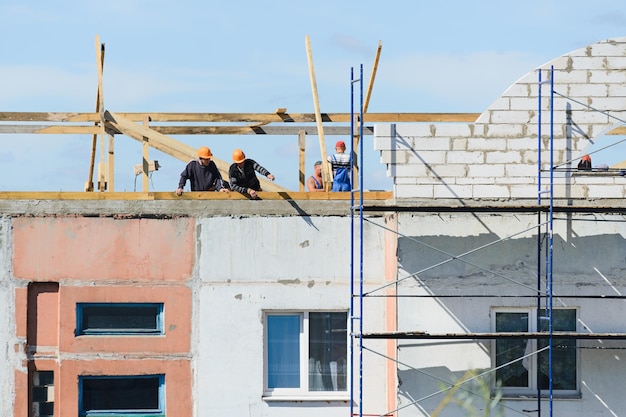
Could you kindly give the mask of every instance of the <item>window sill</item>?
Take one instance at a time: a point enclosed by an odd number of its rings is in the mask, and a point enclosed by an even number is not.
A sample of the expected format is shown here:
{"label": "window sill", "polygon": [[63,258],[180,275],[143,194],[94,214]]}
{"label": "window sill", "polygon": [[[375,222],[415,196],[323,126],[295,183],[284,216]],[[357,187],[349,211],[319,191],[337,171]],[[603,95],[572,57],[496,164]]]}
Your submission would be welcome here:
{"label": "window sill", "polygon": [[349,403],[350,397],[348,393],[344,395],[339,396],[317,395],[309,395],[305,394],[299,395],[263,395],[262,400],[266,402],[336,402]]}
{"label": "window sill", "polygon": [[[528,400],[537,400],[537,394],[518,394],[516,395],[512,394],[508,394],[504,393],[501,399],[508,400],[517,400],[521,401]],[[575,394],[553,394],[553,399],[557,401],[562,400],[578,400],[582,399],[582,393],[577,393]],[[548,394],[545,394],[540,397],[544,399],[548,398]]]}

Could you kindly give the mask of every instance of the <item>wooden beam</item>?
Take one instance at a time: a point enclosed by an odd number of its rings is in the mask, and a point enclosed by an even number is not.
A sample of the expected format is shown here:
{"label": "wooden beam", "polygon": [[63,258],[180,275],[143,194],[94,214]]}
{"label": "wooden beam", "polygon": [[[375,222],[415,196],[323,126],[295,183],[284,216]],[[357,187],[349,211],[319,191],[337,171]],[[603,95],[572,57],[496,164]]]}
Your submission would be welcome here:
{"label": "wooden beam", "polygon": [[[90,192],[94,191],[93,179],[97,141],[98,132],[94,132],[92,136],[92,145],[90,157],[90,161],[88,174],[88,178],[85,184],[85,190]],[[100,43],[100,55],[97,53],[99,41],[99,37],[100,36],[96,35],[96,57],[98,66],[100,67],[100,71],[103,72],[105,49],[105,45]],[[100,118],[100,84],[97,87],[96,103],[95,110],[98,115],[99,120]],[[98,128],[98,122],[94,120],[94,127]]]}
{"label": "wooden beam", "polygon": [[[99,46],[100,43],[98,34],[96,36],[96,47],[97,69],[98,82],[97,87],[97,111],[99,115],[99,121],[101,145],[101,158],[98,182],[98,189],[103,192],[107,190],[107,183],[105,163],[105,135],[106,135],[104,119],[104,106],[103,83],[103,65],[102,50]],[[95,158],[95,151],[94,156]]]}
{"label": "wooden beam", "polygon": [[[250,200],[247,196],[234,192],[227,193],[213,192],[186,192],[180,197],[173,192],[117,192],[97,193],[75,192],[12,192],[0,191],[0,200],[182,200]],[[351,200],[351,192],[325,192],[317,193],[285,191],[281,192],[271,192],[263,191],[258,193],[260,200]],[[363,193],[364,200],[388,200],[393,198],[393,191],[373,191]],[[358,191],[354,197],[360,198]]]}
{"label": "wooden beam", "polygon": [[[300,131],[304,131],[308,135],[317,135],[317,126],[312,126],[296,125],[266,126],[254,128],[247,127],[217,126],[158,126],[152,125],[151,129],[157,132],[168,135],[266,135],[270,136],[275,135],[298,135]],[[62,125],[0,125],[0,134],[76,134],[80,135],[89,134],[97,134],[101,131],[99,126],[78,126],[74,125],[70,126]],[[341,135],[345,136],[350,134],[350,130],[349,126],[328,126],[324,128],[325,135]],[[373,126],[364,126],[364,135],[373,135]]]}
{"label": "wooden beam", "polygon": [[[106,123],[110,125],[115,129],[132,138],[141,142],[143,142],[145,136],[149,139],[150,146],[182,161],[186,163],[197,157],[197,149],[150,129],[137,124],[114,113],[106,111],[105,116]],[[262,177],[258,177],[263,189],[267,191],[287,191],[287,189],[276,184]],[[220,171],[224,178],[228,178],[228,170],[231,164],[214,157],[212,159]]]}
{"label": "wooden beam", "polygon": [[[134,122],[142,122],[144,115],[149,115],[153,122],[165,123],[170,122],[218,123],[260,123],[264,124],[273,123],[316,123],[316,115],[311,113],[278,114],[274,113],[139,113],[117,112],[115,113]],[[368,122],[394,123],[427,122],[475,122],[481,114],[477,113],[368,113]],[[0,112],[0,122],[44,122],[75,123],[86,122],[91,123],[99,121],[99,113],[35,112]],[[321,118],[324,123],[350,123],[350,113],[321,113]]]}
{"label": "wooden beam", "polygon": [[305,191],[305,180],[306,174],[305,170],[306,142],[306,134],[304,130],[300,130],[298,134],[299,159],[299,189],[301,192]]}
{"label": "wooden beam", "polygon": [[315,119],[317,126],[322,162],[322,178],[324,182],[325,191],[329,189],[331,180],[327,162],[327,157],[323,126],[323,121],[321,115],[318,97],[318,95],[312,53],[310,43],[310,39],[308,35],[306,35],[305,42],[309,68],[310,79],[312,91],[315,113]]}
{"label": "wooden beam", "polygon": [[[142,144],[142,192],[148,192],[149,190],[149,138],[144,136]],[[149,124],[150,116],[144,116],[143,125],[144,127],[149,128]]]}

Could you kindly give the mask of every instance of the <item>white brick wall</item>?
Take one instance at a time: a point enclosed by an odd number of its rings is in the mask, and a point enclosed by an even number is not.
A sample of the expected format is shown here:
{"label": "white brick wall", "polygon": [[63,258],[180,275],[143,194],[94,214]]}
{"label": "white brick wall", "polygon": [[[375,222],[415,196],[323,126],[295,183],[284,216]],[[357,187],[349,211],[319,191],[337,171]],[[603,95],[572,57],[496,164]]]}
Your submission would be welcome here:
{"label": "white brick wall", "polygon": [[[537,141],[539,108],[538,91],[538,73],[536,68],[528,73],[511,86],[484,111],[475,123],[423,123],[375,126],[374,148],[381,151],[381,162],[388,164],[388,171],[394,178],[394,190],[396,198],[487,199],[537,198]],[[554,122],[554,164],[567,168],[566,161],[572,160],[572,168],[588,146],[618,122],[597,110],[606,111],[621,119],[626,119],[626,37],[600,42],[556,58],[542,66],[542,81],[550,80],[549,68],[554,67]],[[624,198],[626,194],[626,178],[617,176],[572,176],[568,173],[561,173],[555,177],[555,198]],[[550,104],[550,83],[542,84],[541,110],[542,124],[542,164],[549,164]],[[541,181],[544,187],[547,182],[549,173],[543,172]]]}

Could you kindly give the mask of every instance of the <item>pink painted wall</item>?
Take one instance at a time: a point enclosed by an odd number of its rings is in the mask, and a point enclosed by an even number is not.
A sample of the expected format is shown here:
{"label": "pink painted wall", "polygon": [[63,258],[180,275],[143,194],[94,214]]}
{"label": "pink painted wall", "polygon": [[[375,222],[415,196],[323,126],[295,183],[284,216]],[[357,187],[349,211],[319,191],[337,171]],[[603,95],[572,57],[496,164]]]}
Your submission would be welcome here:
{"label": "pink painted wall", "polygon": [[59,384],[62,390],[61,401],[55,409],[55,415],[66,417],[78,417],[78,375],[146,375],[165,374],[166,416],[193,416],[191,391],[192,383],[192,375],[190,363],[190,359],[186,358],[176,360],[132,359],[124,358],[120,360],[64,360],[60,368],[60,375]]}
{"label": "pink painted wall", "polygon": [[148,280],[179,281],[190,278],[194,262],[194,222],[190,217],[164,220],[152,219],[130,219],[67,217],[21,217],[13,219],[13,265],[15,278],[37,281],[56,281],[66,279],[93,280],[121,280],[144,281]]}
{"label": "pink painted wall", "polygon": [[[65,353],[94,352],[108,352],[123,353],[127,352],[156,353],[189,353],[191,344],[190,338],[191,330],[191,291],[186,285],[170,284],[165,286],[109,286],[87,287],[62,287],[60,297],[60,312],[59,316],[60,334],[59,351]],[[164,321],[165,336],[75,336],[76,322],[76,304],[80,302],[114,302],[118,303],[127,302],[155,302],[164,304]]]}

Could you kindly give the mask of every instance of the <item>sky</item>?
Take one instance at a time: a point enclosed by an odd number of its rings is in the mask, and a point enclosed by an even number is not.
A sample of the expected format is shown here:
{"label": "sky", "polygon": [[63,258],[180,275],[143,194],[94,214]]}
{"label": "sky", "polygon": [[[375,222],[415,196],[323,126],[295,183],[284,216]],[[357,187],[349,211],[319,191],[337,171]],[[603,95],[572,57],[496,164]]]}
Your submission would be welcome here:
{"label": "sky", "polygon": [[[309,36],[321,113],[349,113],[351,104],[350,72],[363,66],[366,90],[379,42],[383,44],[367,112],[481,113],[519,78],[557,57],[602,40],[626,36],[626,3],[622,0],[532,0],[519,2],[497,0],[465,1],[328,1],[309,2],[112,0],[103,3],[83,1],[3,0],[0,4],[0,112],[95,112],[97,84],[96,35],[106,46],[103,80],[104,108],[112,112],[174,112],[271,113],[281,107],[292,113],[315,113],[305,39]],[[0,134],[0,191],[83,191],[89,172],[92,135],[64,135]],[[173,137],[193,147],[209,146],[216,157],[229,162],[232,149],[240,148],[275,175],[277,184],[298,191],[298,139],[290,136],[191,135]],[[127,136],[115,135],[115,191],[141,191],[141,178],[134,175],[134,165],[141,163],[141,144]],[[153,149],[149,158],[158,160],[161,168],[151,174],[150,191],[175,191],[185,163]],[[364,137],[364,189],[392,189],[392,181],[373,146],[373,136]],[[318,136],[307,136],[306,148],[307,177],[321,154]],[[330,154],[338,137],[326,135],[326,152]]]}

